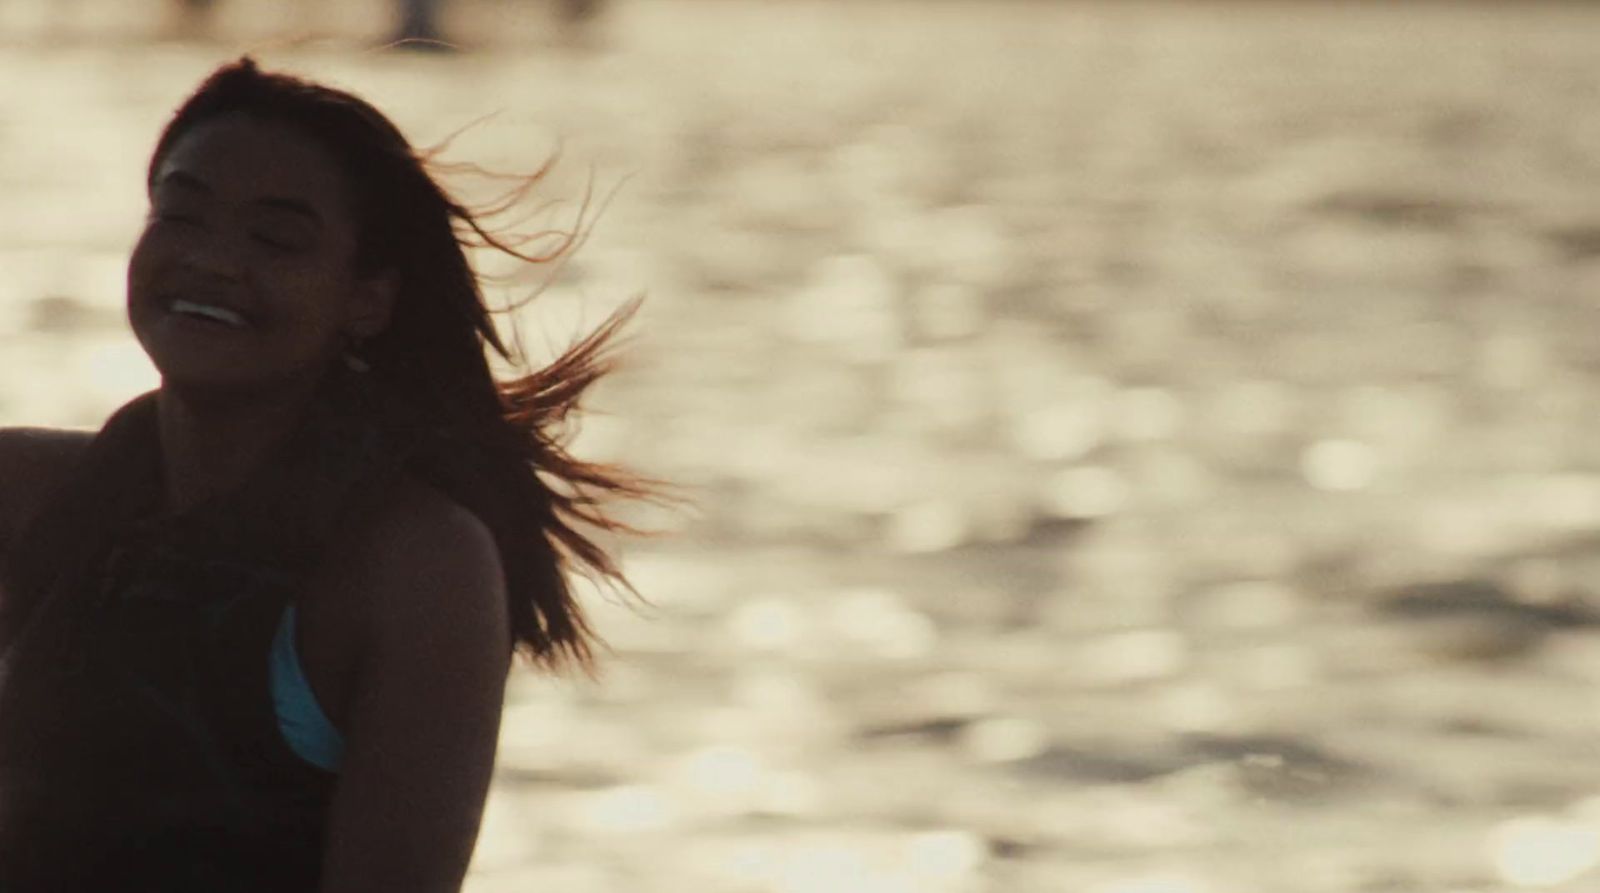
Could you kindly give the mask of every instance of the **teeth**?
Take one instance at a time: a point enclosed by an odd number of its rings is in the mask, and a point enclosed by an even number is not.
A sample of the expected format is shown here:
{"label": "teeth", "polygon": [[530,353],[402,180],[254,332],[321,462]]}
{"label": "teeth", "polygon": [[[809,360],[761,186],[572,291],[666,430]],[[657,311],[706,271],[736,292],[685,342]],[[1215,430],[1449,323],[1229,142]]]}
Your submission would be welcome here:
{"label": "teeth", "polygon": [[201,304],[180,299],[174,301],[171,306],[172,311],[205,318],[221,322],[235,328],[242,328],[247,324],[242,316],[231,310],[224,308]]}

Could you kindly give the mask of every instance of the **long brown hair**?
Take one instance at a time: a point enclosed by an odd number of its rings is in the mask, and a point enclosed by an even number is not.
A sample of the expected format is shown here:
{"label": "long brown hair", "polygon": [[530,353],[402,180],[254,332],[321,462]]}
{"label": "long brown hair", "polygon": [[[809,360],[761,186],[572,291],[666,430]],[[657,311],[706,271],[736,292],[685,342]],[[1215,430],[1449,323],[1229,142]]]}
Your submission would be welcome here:
{"label": "long brown hair", "polygon": [[[496,537],[505,572],[515,650],[534,663],[557,669],[572,663],[592,672],[594,635],[568,584],[569,569],[629,587],[614,559],[588,531],[634,531],[604,511],[612,496],[654,498],[661,488],[620,468],[579,460],[564,447],[568,417],[590,385],[612,368],[612,341],[639,305],[635,299],[548,365],[508,381],[496,381],[485,353],[490,349],[515,366],[518,362],[497,331],[466,249],[487,246],[530,264],[556,261],[578,242],[576,229],[542,255],[523,252],[517,239],[496,234],[440,184],[434,154],[415,149],[392,122],[368,102],[345,91],[281,73],[263,71],[248,56],[215,70],[180,107],[163,130],[149,163],[151,181],[174,144],[199,123],[235,112],[292,126],[325,147],[343,170],[358,231],[355,263],[360,273],[393,272],[398,288],[390,326],[361,349],[376,383],[398,394],[460,448],[415,459],[412,470],[479,516]],[[549,169],[548,164],[524,179],[508,199],[520,199]]]}

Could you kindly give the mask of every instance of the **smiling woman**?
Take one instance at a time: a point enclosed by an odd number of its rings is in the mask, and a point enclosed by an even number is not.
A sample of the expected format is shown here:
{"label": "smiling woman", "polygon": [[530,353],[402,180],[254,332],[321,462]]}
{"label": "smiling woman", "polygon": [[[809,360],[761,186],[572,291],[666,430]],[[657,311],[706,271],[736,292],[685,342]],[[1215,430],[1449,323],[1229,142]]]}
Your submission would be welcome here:
{"label": "smiling woman", "polygon": [[351,94],[258,68],[249,59],[218,69],[180,109],[159,140],[149,170],[150,216],[129,261],[126,307],[133,332],[162,375],[160,388],[123,406],[94,437],[38,430],[0,432],[0,890],[455,891],[470,859],[492,768],[506,670],[514,651],[546,667],[589,666],[591,633],[565,582],[569,562],[620,580],[615,564],[577,525],[622,528],[595,507],[603,495],[648,496],[647,485],[619,470],[582,463],[563,451],[558,426],[605,367],[604,350],[631,307],[548,366],[506,383],[492,378],[485,350],[508,356],[483,302],[462,233],[535,264],[560,255],[525,256],[488,232],[431,177],[426,161],[377,110]]}

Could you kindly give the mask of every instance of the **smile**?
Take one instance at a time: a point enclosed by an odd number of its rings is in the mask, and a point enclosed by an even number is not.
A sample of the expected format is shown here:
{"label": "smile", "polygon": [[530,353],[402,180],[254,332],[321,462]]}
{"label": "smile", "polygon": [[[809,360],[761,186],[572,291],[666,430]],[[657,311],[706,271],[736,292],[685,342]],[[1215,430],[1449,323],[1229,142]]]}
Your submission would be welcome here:
{"label": "smile", "polygon": [[239,329],[246,328],[248,324],[245,318],[237,312],[227,308],[179,299],[173,301],[169,308],[172,312],[208,320]]}

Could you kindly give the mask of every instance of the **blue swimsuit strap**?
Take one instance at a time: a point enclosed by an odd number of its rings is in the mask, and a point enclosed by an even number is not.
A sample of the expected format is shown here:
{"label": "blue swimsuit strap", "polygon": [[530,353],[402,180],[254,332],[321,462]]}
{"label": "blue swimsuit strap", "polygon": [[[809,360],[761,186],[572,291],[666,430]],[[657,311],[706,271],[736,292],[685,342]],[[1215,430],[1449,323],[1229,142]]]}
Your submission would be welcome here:
{"label": "blue swimsuit strap", "polygon": [[328,718],[318,702],[301,665],[295,640],[296,607],[291,603],[285,608],[272,644],[270,659],[270,686],[280,733],[293,752],[310,764],[329,772],[337,772],[344,750],[344,738]]}

